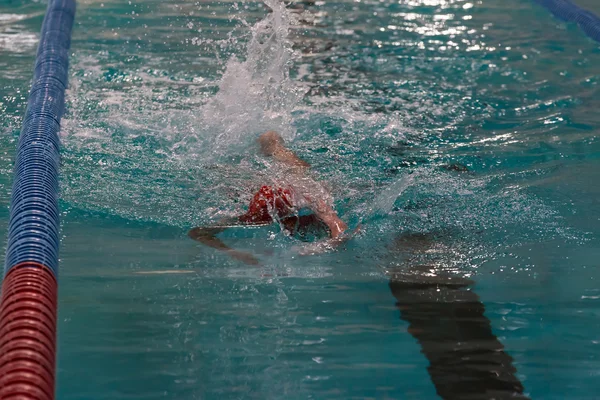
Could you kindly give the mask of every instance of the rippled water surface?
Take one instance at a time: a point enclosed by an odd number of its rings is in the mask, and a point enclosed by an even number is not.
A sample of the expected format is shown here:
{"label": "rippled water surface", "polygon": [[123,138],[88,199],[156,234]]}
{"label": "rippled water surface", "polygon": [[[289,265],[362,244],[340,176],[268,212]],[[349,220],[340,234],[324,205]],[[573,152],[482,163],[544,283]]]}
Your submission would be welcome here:
{"label": "rippled water surface", "polygon": [[[434,377],[435,358],[453,345],[419,337],[424,331],[436,339],[474,319],[454,311],[427,308],[394,283],[448,276],[474,281],[468,299],[486,309],[475,317],[492,330],[477,339],[490,349],[501,343],[530,399],[595,399],[600,391],[600,232],[599,47],[574,26],[563,24],[529,0],[401,0],[282,3],[134,0],[83,0],[78,2],[66,113],[62,125],[62,229],[58,381],[59,399],[306,399],[435,399],[441,390]],[[259,156],[255,138],[269,128],[280,132],[290,147],[313,166],[315,176],[326,182],[341,216],[353,226],[363,223],[361,232],[337,252],[300,257],[298,239],[283,235],[277,226],[227,231],[221,236],[229,245],[255,253],[263,265],[251,268],[188,239],[186,230],[244,212],[253,192],[272,175],[269,161]],[[13,157],[28,90],[45,3],[20,0],[0,3],[0,224],[6,233]],[[453,293],[432,302],[453,305]],[[439,327],[426,323],[440,317]]]}

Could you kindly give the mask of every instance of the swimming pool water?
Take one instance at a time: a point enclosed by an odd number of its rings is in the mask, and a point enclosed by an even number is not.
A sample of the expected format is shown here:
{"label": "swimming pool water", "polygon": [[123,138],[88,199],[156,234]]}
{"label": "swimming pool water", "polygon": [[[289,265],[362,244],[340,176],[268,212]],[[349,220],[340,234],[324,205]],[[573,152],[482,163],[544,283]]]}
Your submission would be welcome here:
{"label": "swimming pool water", "polygon": [[[59,321],[58,399],[367,398],[436,399],[436,391],[427,369],[429,362],[401,316],[387,281],[397,273],[426,269],[471,279],[494,332],[511,358],[528,396],[533,399],[595,399],[600,388],[599,190],[600,118],[597,113],[600,49],[574,26],[561,23],[534,2],[477,0],[326,1],[281,7],[270,0],[271,13],[263,3],[231,2],[79,0],[72,47],[71,78],[62,132],[62,226]],[[268,162],[258,156],[254,139],[266,129],[277,129],[330,187],[340,214],[354,226],[362,221],[363,231],[338,252],[308,257],[298,256],[299,241],[282,235],[277,227],[225,232],[222,238],[236,247],[254,252],[264,265],[251,268],[186,238],[187,229],[243,212],[253,192],[271,173]],[[2,232],[6,231],[14,150],[26,104],[37,38],[45,5],[39,2],[13,1],[0,5],[0,191]]]}

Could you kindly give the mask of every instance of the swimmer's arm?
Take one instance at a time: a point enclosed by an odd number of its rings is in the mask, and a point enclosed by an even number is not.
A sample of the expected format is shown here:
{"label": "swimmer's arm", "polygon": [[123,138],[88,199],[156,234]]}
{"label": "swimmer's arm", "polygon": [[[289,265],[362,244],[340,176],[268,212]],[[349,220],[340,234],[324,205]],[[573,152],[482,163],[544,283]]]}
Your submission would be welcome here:
{"label": "swimmer's arm", "polygon": [[338,239],[348,228],[347,224],[342,220],[339,217],[333,208],[325,203],[324,201],[318,201],[316,206],[312,210],[316,215],[320,219],[327,225],[330,231],[331,239]]}
{"label": "swimmer's arm", "polygon": [[285,147],[282,137],[276,132],[272,131],[268,131],[260,136],[258,140],[264,155],[271,156],[276,160],[294,167],[310,168],[310,164],[300,158],[292,151]]}
{"label": "swimmer's arm", "polygon": [[312,255],[319,254],[334,250],[342,244],[350,239],[360,230],[360,226],[355,229],[352,233],[347,233],[348,227],[346,223],[340,219],[334,209],[322,201],[317,201],[311,208],[315,215],[327,225],[330,231],[330,238],[309,244],[302,247],[298,250],[300,255]]}
{"label": "swimmer's arm", "polygon": [[276,160],[294,167],[310,168],[310,164],[307,162],[301,159],[292,151],[286,148],[276,149],[272,154],[273,158]]}
{"label": "swimmer's arm", "polygon": [[[215,235],[225,230],[225,228],[219,227],[197,227],[190,230],[187,234],[190,238],[210,247],[224,252],[228,254],[232,257],[245,263],[251,265],[259,265],[259,260],[249,253],[236,250],[228,246]],[[231,222],[230,220],[225,222]]]}

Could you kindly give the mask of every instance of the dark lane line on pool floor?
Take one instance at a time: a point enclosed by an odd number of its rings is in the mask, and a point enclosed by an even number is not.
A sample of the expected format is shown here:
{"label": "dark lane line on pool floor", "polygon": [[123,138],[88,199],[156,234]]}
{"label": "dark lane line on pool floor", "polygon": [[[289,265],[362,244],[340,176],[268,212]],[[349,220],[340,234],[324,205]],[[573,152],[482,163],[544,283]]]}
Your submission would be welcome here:
{"label": "dark lane line on pool floor", "polygon": [[[517,376],[512,357],[504,351],[504,346],[493,333],[490,320],[485,316],[485,307],[471,287],[474,282],[466,278],[444,273],[431,273],[435,266],[411,263],[404,268],[390,272],[389,288],[396,299],[401,319],[409,323],[408,332],[419,342],[422,352],[430,362],[428,372],[439,396],[445,400],[477,400],[530,399],[524,393],[524,387]],[[398,250],[407,249],[417,252],[426,252],[433,244],[435,238],[426,234],[404,234],[397,238]]]}

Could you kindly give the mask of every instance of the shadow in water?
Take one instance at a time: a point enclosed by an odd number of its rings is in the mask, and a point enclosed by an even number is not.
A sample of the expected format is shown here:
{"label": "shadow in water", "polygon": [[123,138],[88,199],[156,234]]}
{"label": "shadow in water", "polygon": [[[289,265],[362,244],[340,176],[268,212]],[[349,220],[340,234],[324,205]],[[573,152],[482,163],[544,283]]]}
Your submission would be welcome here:
{"label": "shadow in water", "polygon": [[393,295],[396,299],[401,319],[409,323],[408,331],[420,344],[422,353],[426,356],[430,363],[428,371],[439,396],[445,400],[530,399],[523,394],[523,385],[517,377],[512,357],[505,352],[502,344],[493,333],[490,321],[485,316],[485,307],[471,287],[473,281],[454,274],[435,272],[440,267],[410,263],[420,254],[428,251],[435,242],[435,237],[421,234],[401,235],[396,242],[395,250],[409,253],[410,257],[404,266],[391,273],[389,285]]}

